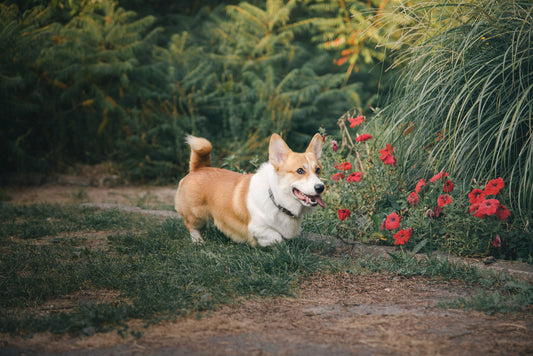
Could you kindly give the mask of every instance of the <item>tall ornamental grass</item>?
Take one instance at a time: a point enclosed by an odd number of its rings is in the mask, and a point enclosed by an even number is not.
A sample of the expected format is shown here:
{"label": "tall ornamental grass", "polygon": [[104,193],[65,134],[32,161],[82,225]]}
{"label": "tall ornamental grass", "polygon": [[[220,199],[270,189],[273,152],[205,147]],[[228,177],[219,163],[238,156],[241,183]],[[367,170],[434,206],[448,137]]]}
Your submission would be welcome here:
{"label": "tall ornamental grass", "polygon": [[388,137],[398,137],[398,129],[408,138],[401,150],[405,156],[398,160],[402,174],[412,177],[445,169],[468,184],[485,180],[489,177],[502,177],[508,184],[506,194],[510,204],[530,218],[533,207],[533,21],[533,2],[505,0],[475,0],[458,3],[442,1],[421,2],[414,6],[398,8],[394,15],[403,17],[403,28],[396,61],[404,67],[391,93],[390,105],[385,108],[383,115],[389,127]]}

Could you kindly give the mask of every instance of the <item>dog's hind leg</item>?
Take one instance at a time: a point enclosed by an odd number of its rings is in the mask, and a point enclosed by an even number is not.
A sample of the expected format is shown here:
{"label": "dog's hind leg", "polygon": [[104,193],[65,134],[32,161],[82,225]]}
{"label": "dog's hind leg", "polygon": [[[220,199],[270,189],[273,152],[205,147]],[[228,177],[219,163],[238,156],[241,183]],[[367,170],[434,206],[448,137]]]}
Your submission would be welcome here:
{"label": "dog's hind leg", "polygon": [[188,230],[189,230],[191,239],[194,243],[203,243],[204,241],[202,237],[200,232],[203,228],[205,226],[205,222],[200,219],[193,219],[193,223],[188,219],[184,219],[184,223]]}
{"label": "dog's hind leg", "polygon": [[203,243],[204,241],[202,237],[200,232],[201,228],[197,226],[192,225],[186,222],[185,223],[185,224],[188,229],[190,233],[191,240],[195,243]]}
{"label": "dog's hind leg", "polygon": [[190,235],[193,242],[196,243],[203,243],[204,241],[199,231],[194,229],[191,229],[190,231]]}

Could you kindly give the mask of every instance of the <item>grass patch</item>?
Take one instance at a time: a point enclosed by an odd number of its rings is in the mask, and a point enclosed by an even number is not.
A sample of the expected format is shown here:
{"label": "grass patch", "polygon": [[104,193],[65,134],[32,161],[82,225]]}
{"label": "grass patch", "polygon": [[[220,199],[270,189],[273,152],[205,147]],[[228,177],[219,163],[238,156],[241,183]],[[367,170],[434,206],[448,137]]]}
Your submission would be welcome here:
{"label": "grass patch", "polygon": [[441,259],[416,260],[411,254],[398,251],[385,258],[366,257],[354,261],[350,258],[326,257],[331,251],[331,244],[314,242],[304,239],[296,239],[264,249],[233,243],[212,227],[207,230],[205,244],[193,244],[180,219],[170,218],[165,220],[117,210],[98,210],[94,208],[52,205],[15,206],[3,203],[0,210],[0,332],[25,335],[37,332],[89,334],[116,329],[138,335],[139,330],[129,330],[127,324],[129,319],[143,319],[148,324],[178,316],[207,312],[222,304],[231,304],[242,297],[265,296],[292,296],[302,278],[316,272],[334,273],[338,271],[391,273],[408,277],[419,276],[439,280],[459,280],[481,289],[472,299],[443,302],[442,306],[481,310],[489,313],[515,311],[532,303],[533,290],[530,284],[514,282],[493,274],[484,273],[470,266]]}
{"label": "grass patch", "polygon": [[460,308],[470,310],[482,311],[490,315],[496,313],[500,313],[517,312],[524,308],[533,304],[533,286],[529,283],[513,281],[508,281],[500,288],[482,289],[478,289],[475,295],[469,298],[461,298],[451,301],[442,301],[438,304],[444,308]]}
{"label": "grass patch", "polygon": [[10,242],[6,240],[12,238],[33,240],[48,236],[58,235],[67,232],[130,229],[137,227],[148,222],[148,218],[135,216],[122,213],[117,210],[97,210],[96,208],[84,207],[67,207],[59,205],[43,204],[39,204],[24,206],[18,206],[4,203],[0,205],[0,220],[2,224],[0,227],[0,243],[3,245]]}
{"label": "grass patch", "polygon": [[470,265],[458,262],[454,262],[444,258],[432,257],[425,259],[418,259],[408,252],[397,251],[388,254],[390,258],[376,258],[371,256],[363,258],[357,261],[357,265],[371,272],[384,272],[391,273],[405,277],[420,276],[432,279],[449,280],[459,280],[468,284],[479,284],[484,286],[488,286],[494,284],[500,279],[496,274],[487,272]]}
{"label": "grass patch", "polygon": [[443,300],[438,305],[444,308],[459,308],[484,312],[488,314],[498,313],[517,312],[533,304],[533,284],[526,282],[521,282],[510,279],[505,275],[499,275],[491,271],[483,271],[476,267],[460,262],[454,262],[444,258],[432,257],[425,259],[417,259],[413,254],[401,251],[389,253],[390,258],[365,257],[356,261],[355,265],[363,270],[371,272],[385,272],[406,277],[419,276],[435,280],[458,281],[477,287],[476,293],[472,297],[453,300]]}
{"label": "grass patch", "polygon": [[[159,220],[114,210],[102,210],[54,205],[35,205],[20,207],[5,204],[1,209],[0,264],[0,332],[19,334],[47,331],[55,333],[92,333],[125,326],[128,319],[137,318],[154,321],[180,315],[211,310],[221,303],[233,303],[238,297],[291,295],[300,278],[328,264],[328,260],[320,256],[322,246],[299,238],[267,249],[253,248],[243,244],[232,243],[214,228],[207,230],[206,242],[200,245],[191,243],[188,233],[179,219]],[[107,243],[86,245],[70,235],[97,233],[103,231],[107,233],[98,235]],[[91,298],[69,298],[87,291],[106,291],[114,298],[101,298],[93,292]],[[52,301],[70,300],[69,304],[58,310],[50,306]]]}

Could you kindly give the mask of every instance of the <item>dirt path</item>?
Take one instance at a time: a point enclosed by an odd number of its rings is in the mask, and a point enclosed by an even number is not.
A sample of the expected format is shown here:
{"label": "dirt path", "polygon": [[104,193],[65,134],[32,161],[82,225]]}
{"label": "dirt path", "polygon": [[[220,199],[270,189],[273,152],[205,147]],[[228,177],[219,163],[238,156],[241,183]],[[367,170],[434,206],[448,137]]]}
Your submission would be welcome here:
{"label": "dirt path", "polygon": [[114,333],[104,334],[83,338],[42,334],[26,340],[10,340],[9,346],[16,347],[16,352],[53,354],[58,353],[115,355],[126,354],[171,355],[349,355],[524,355],[533,353],[533,314],[531,310],[517,315],[499,315],[489,316],[483,313],[444,309],[437,307],[438,299],[469,295],[472,291],[459,284],[430,282],[421,278],[402,278],[379,275],[343,275],[337,276],[314,276],[304,283],[297,298],[260,299],[244,301],[235,306],[224,306],[219,310],[201,318],[192,317],[164,323],[144,329],[141,325],[137,325],[144,334],[138,339],[131,336],[123,338]]}
{"label": "dirt path", "polygon": [[[519,355],[533,354],[533,307],[516,314],[498,314],[490,316],[483,313],[439,308],[438,300],[470,296],[475,290],[460,283],[431,281],[420,277],[405,278],[379,274],[366,275],[345,273],[340,275],[313,275],[305,281],[294,298],[285,298],[244,300],[233,306],[225,306],[201,318],[191,316],[145,328],[140,321],[130,322],[130,329],[143,331],[139,339],[130,335],[124,338],[114,332],[81,338],[64,335],[38,334],[28,339],[0,335],[0,354],[80,354],[123,355],[127,354],[170,355],[368,355],[491,355]],[[6,191],[14,203],[46,202],[103,204],[117,204],[152,209],[172,208],[174,187],[136,187],[102,188],[49,185]],[[498,262],[493,265],[506,269],[510,266],[522,271],[526,278],[530,276],[529,266]],[[351,250],[354,255],[365,253],[381,253],[375,249],[357,246]]]}

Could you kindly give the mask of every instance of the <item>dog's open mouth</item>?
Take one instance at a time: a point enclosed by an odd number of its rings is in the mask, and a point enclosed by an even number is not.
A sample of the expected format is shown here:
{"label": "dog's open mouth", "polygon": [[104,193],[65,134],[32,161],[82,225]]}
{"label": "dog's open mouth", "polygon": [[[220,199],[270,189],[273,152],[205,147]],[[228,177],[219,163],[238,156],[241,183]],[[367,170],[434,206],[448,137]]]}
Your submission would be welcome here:
{"label": "dog's open mouth", "polygon": [[295,197],[301,201],[304,205],[312,207],[313,206],[319,205],[323,208],[325,208],[325,204],[322,199],[320,195],[311,196],[303,193],[297,189],[293,187],[293,193]]}

